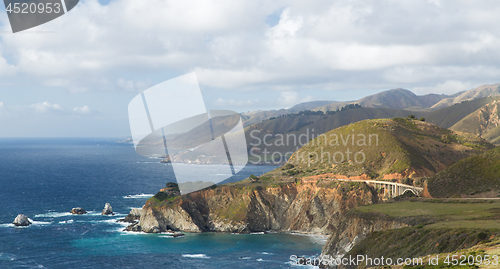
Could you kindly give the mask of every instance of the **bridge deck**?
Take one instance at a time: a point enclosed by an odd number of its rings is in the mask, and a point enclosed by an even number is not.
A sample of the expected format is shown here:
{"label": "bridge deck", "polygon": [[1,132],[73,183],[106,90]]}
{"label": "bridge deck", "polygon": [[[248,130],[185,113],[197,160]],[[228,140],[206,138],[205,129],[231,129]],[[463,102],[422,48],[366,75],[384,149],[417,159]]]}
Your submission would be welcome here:
{"label": "bridge deck", "polygon": [[417,195],[419,195],[423,190],[423,188],[409,185],[405,184],[386,181],[366,180],[361,180],[341,179],[336,179],[332,178],[327,180],[334,180],[352,182],[364,182],[368,184],[373,185],[376,187],[380,186],[380,188],[384,185],[384,189],[388,190],[388,195],[389,193],[391,197],[395,197],[403,194],[408,190],[412,192]]}

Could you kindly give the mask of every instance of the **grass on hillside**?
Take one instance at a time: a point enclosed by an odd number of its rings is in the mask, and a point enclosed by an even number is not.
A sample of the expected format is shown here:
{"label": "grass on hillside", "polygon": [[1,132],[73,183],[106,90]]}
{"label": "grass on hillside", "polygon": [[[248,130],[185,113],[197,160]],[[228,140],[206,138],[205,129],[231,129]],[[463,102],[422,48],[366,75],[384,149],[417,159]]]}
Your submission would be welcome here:
{"label": "grass on hillside", "polygon": [[[413,169],[418,171],[420,177],[432,175],[447,166],[474,153],[479,153],[493,146],[485,141],[467,134],[458,134],[431,124],[417,120],[405,118],[396,118],[392,119],[378,119],[361,121],[338,128],[316,138],[300,149],[293,155],[289,162],[295,165],[297,173],[312,171],[319,173],[335,173],[350,176],[356,176],[366,174],[373,178],[381,178],[384,174],[399,173]],[[349,159],[347,151],[351,151]]]}
{"label": "grass on hillside", "polygon": [[492,129],[487,133],[483,135],[483,138],[489,141],[494,144],[500,144],[500,125]]}
{"label": "grass on hillside", "polygon": [[395,219],[399,219],[407,221],[412,218],[418,219],[422,219],[430,221],[424,228],[470,228],[493,229],[500,229],[500,200],[470,200],[452,199],[448,200],[440,199],[414,199],[409,201],[389,203],[376,204],[358,207],[355,211],[363,213],[372,213],[385,215]]}
{"label": "grass on hillside", "polygon": [[471,196],[486,192],[500,192],[500,147],[487,152],[461,160],[435,176],[428,181],[428,188],[432,197],[453,197],[465,195],[466,196]]}
{"label": "grass on hillside", "polygon": [[[409,227],[392,230],[388,230],[370,233],[366,238],[354,246],[353,248],[347,255],[355,256],[360,255],[376,258],[377,257],[392,258],[394,262],[399,258],[406,259],[407,257],[411,259],[421,257],[423,258],[419,265],[415,267],[406,266],[402,268],[412,268],[416,269],[425,268],[479,268],[475,265],[469,266],[450,266],[445,263],[445,258],[443,258],[443,253],[458,253],[462,252],[467,255],[483,255],[485,251],[467,251],[466,249],[476,246],[478,244],[485,244],[490,243],[492,239],[498,236],[499,232],[490,230],[464,229],[424,229],[417,227]],[[438,266],[425,266],[430,263],[423,257],[430,255],[435,258],[438,254],[441,258]]]}
{"label": "grass on hillside", "polygon": [[[500,235],[500,201],[494,200],[429,199],[412,198],[406,201],[377,204],[358,207],[350,211],[356,214],[365,214],[364,217],[375,216],[379,220],[385,217],[412,224],[421,223],[418,225],[404,228],[381,231],[371,233],[354,247],[347,255],[368,255],[369,257],[414,258],[426,256],[453,252],[457,251],[467,253],[473,250],[459,250],[470,248],[479,244],[487,244]],[[405,268],[453,268],[445,264],[443,259],[438,266],[404,267]],[[478,255],[483,255],[485,251],[481,251]],[[468,268],[479,268],[475,265]]]}
{"label": "grass on hillside", "polygon": [[[344,110],[331,115],[295,115],[267,120],[259,123],[254,124],[245,128],[245,133],[248,144],[256,146],[249,156],[249,162],[264,162],[271,163],[275,161],[277,163],[287,159],[294,152],[307,143],[312,138],[329,131],[352,123],[368,119],[388,118],[399,117],[405,117],[415,112],[403,110],[383,108],[358,108]],[[280,142],[282,135],[287,138],[284,143]],[[287,158],[280,158],[279,153],[282,155],[287,155]],[[264,154],[264,148],[268,153]]]}

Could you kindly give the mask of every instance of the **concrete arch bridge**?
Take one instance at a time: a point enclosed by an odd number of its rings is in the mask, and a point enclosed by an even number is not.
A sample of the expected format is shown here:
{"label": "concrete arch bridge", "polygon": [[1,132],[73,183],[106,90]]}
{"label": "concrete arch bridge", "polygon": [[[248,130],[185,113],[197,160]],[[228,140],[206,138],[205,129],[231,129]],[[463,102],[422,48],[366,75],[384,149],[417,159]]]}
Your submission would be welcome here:
{"label": "concrete arch bridge", "polygon": [[378,190],[383,189],[385,190],[385,194],[391,198],[393,198],[402,195],[407,192],[411,192],[418,197],[423,190],[423,188],[399,183],[385,181],[367,180],[360,180],[340,179],[329,179],[334,180],[352,182],[364,182]]}

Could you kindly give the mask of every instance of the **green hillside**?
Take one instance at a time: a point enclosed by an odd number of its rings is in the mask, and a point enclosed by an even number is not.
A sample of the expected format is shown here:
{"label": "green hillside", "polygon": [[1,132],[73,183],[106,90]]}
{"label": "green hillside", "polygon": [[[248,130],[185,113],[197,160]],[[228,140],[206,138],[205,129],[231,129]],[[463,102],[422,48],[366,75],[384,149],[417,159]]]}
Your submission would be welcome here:
{"label": "green hillside", "polygon": [[[319,135],[339,127],[363,120],[368,119],[384,118],[405,117],[413,113],[420,117],[421,115],[414,112],[403,110],[383,108],[357,108],[344,110],[331,115],[290,115],[265,121],[245,128],[245,132],[250,151],[253,148],[250,155],[250,159],[260,158],[267,161],[276,160],[271,155],[277,152],[274,157],[285,156],[288,152],[288,156],[307,143],[311,139]],[[271,153],[265,154],[264,149]]]}
{"label": "green hillside", "polygon": [[449,197],[472,196],[477,196],[481,194],[491,197],[496,197],[500,192],[500,148],[496,148],[476,156],[472,156],[462,160],[451,166],[445,170],[437,174],[428,181],[428,190],[432,197]]}
{"label": "green hillside", "polygon": [[486,134],[482,135],[483,138],[489,141],[494,144],[500,144],[500,126],[498,126],[492,129],[488,132]]}
{"label": "green hillside", "polygon": [[400,173],[404,177],[426,177],[431,176],[452,164],[462,159],[485,151],[494,147],[484,140],[468,134],[458,133],[445,129],[429,123],[407,118],[395,118],[393,119],[382,119],[366,120],[354,123],[338,128],[316,138],[297,151],[288,162],[294,165],[297,172],[306,171],[316,171],[316,173],[332,173],[353,176],[365,174],[373,178],[382,178],[386,174]]}

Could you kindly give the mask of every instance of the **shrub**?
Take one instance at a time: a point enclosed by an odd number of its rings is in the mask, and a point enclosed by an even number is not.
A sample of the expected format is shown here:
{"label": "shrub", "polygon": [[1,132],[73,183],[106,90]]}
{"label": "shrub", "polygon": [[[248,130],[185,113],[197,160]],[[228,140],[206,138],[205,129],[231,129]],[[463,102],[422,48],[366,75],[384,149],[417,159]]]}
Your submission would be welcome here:
{"label": "shrub", "polygon": [[287,163],[284,167],[285,170],[287,170],[291,169],[295,167],[293,164],[289,163]]}
{"label": "shrub", "polygon": [[446,144],[447,144],[451,143],[453,139],[451,135],[447,134],[443,134],[441,137],[441,141]]}

